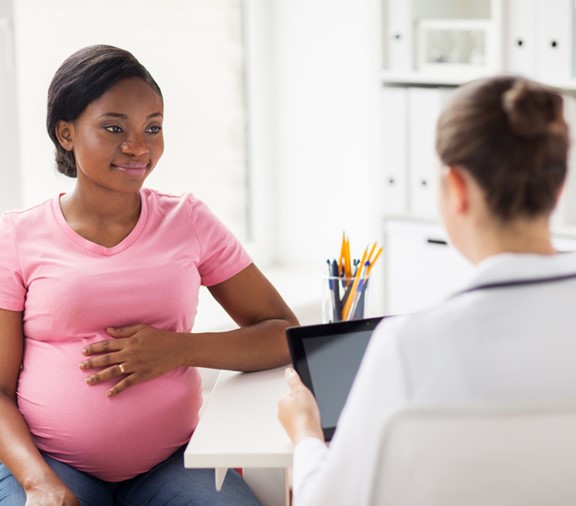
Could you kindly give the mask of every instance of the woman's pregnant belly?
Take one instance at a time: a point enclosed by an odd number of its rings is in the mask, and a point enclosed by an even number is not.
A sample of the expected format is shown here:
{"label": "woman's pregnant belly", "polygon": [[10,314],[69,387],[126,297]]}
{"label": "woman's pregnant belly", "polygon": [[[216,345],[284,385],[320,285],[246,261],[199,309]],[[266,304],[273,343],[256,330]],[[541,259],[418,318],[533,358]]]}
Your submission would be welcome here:
{"label": "woman's pregnant belly", "polygon": [[170,455],[188,441],[198,421],[198,413],[201,403],[201,382],[196,368],[179,368],[159,378],[132,386],[117,396],[109,399],[104,392],[118,380],[90,386],[84,381],[88,373],[80,370],[77,364],[82,360],[81,343],[71,342],[55,344],[27,339],[24,362],[18,385],[18,404],[39,449],[58,460],[106,481],[122,481],[147,471]]}

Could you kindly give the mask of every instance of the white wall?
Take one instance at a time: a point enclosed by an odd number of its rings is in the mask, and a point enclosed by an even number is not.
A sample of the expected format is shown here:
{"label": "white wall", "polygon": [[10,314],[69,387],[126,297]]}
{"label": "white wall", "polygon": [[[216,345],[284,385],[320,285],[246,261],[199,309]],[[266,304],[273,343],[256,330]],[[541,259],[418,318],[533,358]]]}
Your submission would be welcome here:
{"label": "white wall", "polygon": [[18,120],[16,106],[16,79],[13,40],[13,31],[12,16],[13,12],[12,0],[0,0],[0,112],[1,116],[0,127],[0,211],[21,207],[21,189],[19,169],[18,134]]}
{"label": "white wall", "polygon": [[325,258],[338,256],[343,229],[350,237],[353,255],[360,256],[368,242],[380,241],[380,215],[378,211],[379,125],[379,2],[374,0],[274,0],[274,23],[275,129],[275,160],[278,177],[278,208],[276,254],[282,263],[317,265],[319,271],[325,267]]}

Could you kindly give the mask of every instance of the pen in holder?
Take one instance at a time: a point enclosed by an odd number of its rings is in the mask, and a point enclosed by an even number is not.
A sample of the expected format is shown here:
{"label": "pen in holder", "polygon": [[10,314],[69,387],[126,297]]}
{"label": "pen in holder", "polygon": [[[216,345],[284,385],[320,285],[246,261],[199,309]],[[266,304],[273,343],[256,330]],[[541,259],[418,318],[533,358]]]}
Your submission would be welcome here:
{"label": "pen in holder", "polygon": [[323,278],[322,293],[322,319],[323,323],[362,319],[367,316],[367,296],[370,273],[376,261],[382,252],[382,247],[378,248],[376,243],[365,249],[361,259],[353,259],[350,253],[350,244],[348,238],[343,233],[340,255],[338,259],[327,260],[327,271]]}
{"label": "pen in holder", "polygon": [[367,303],[368,279],[359,279],[355,287],[355,278],[328,275],[324,275],[322,281],[322,321],[326,323],[349,320],[363,319],[365,316]]}

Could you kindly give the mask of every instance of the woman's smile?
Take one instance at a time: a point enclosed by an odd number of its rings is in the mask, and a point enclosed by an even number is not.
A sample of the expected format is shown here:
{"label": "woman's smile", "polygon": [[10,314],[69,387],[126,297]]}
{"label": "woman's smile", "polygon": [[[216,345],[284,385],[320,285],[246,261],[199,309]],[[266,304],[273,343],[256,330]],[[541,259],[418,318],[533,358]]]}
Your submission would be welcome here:
{"label": "woman's smile", "polygon": [[146,172],[150,165],[148,162],[120,162],[122,163],[112,164],[112,167],[125,174],[131,176],[139,177],[144,176]]}

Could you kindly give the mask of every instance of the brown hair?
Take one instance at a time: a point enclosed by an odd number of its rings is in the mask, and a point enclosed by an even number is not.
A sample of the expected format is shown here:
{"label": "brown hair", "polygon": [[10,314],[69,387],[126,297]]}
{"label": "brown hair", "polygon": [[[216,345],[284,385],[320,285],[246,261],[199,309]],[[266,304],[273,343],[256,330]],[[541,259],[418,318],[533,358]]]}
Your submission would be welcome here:
{"label": "brown hair", "polygon": [[560,94],[548,87],[526,79],[514,76],[502,76],[475,81],[460,88],[439,118],[437,125],[436,150],[443,164],[462,167],[476,180],[484,192],[487,204],[492,213],[504,222],[519,217],[534,217],[550,213],[554,208],[558,194],[566,177],[569,142],[568,127],[563,116],[563,100]]}

